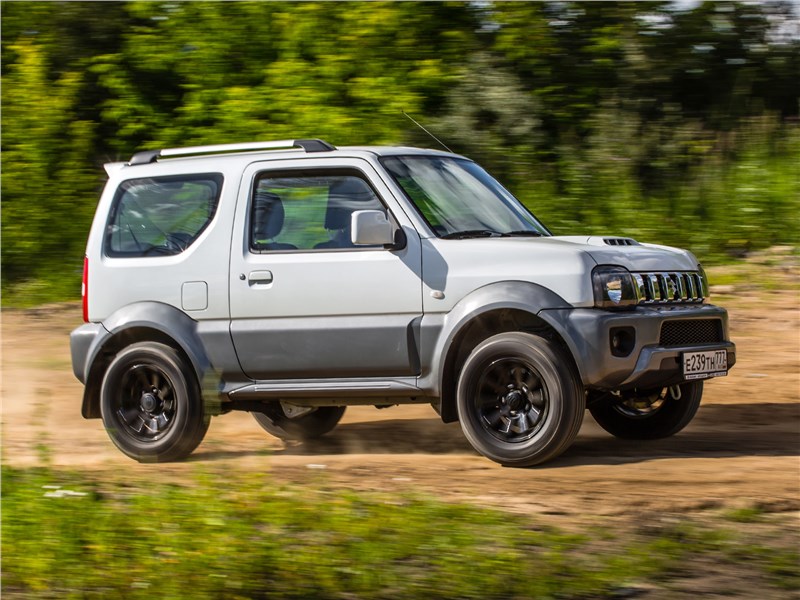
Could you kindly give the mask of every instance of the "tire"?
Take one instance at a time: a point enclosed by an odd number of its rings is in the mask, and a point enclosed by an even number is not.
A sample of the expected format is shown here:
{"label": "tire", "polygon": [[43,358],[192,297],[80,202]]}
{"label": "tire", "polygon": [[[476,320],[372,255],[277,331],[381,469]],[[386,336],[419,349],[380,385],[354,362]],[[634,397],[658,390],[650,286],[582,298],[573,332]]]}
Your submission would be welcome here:
{"label": "tire", "polygon": [[690,422],[697,412],[702,397],[703,381],[693,381],[676,386],[680,391],[679,398],[672,392],[674,388],[664,388],[647,391],[623,392],[613,400],[590,405],[589,409],[596,422],[605,430],[618,438],[640,440],[658,439],[671,436],[679,432]]}
{"label": "tire", "polygon": [[140,462],[169,462],[185,458],[200,444],[208,428],[209,419],[204,412],[204,405],[194,371],[175,349],[161,343],[143,342],[129,346],[118,353],[109,366],[104,376],[101,389],[101,416],[110,438],[123,453]]}
{"label": "tire", "polygon": [[255,412],[251,414],[263,429],[272,435],[286,441],[307,440],[318,438],[334,429],[345,412],[346,406],[319,407],[310,412],[294,418],[288,417],[279,402],[275,402],[268,414]]}
{"label": "tire", "polygon": [[457,410],[464,435],[477,451],[488,458],[505,466],[523,467],[538,464],[554,458],[571,445],[580,429],[585,407],[585,396],[582,384],[572,361],[556,344],[541,337],[525,333],[515,332],[499,334],[489,338],[475,348],[462,366],[457,385]]}

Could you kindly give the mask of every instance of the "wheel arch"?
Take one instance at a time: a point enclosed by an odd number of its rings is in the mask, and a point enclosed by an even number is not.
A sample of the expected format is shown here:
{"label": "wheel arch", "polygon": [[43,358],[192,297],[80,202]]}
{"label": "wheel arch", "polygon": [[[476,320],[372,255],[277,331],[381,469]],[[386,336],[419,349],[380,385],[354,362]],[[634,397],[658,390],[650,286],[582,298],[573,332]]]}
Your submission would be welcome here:
{"label": "wheel arch", "polygon": [[444,422],[457,421],[456,386],[461,367],[471,352],[481,341],[495,334],[513,331],[529,332],[552,340],[558,344],[580,372],[570,338],[554,323],[544,315],[547,309],[572,307],[564,299],[547,288],[530,282],[510,281],[492,284],[479,289],[463,299],[447,316],[440,349],[434,354],[439,362],[435,371],[438,375],[438,394],[440,398],[439,413]]}
{"label": "wheel arch", "polygon": [[127,306],[116,312],[103,323],[106,334],[102,336],[94,343],[87,361],[87,372],[82,407],[82,417],[87,418],[100,418],[100,390],[106,370],[118,352],[132,344],[148,341],[161,343],[175,349],[187,363],[191,365],[199,383],[204,397],[208,398],[210,391],[207,379],[212,370],[211,365],[197,331],[196,322],[177,308],[162,303],[146,302]]}

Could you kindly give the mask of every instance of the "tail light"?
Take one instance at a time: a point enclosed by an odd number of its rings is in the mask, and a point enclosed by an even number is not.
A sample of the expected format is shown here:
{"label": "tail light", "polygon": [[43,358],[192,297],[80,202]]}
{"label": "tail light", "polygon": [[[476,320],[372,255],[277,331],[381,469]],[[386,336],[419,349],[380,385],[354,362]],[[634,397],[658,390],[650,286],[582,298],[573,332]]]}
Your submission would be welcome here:
{"label": "tail light", "polygon": [[85,323],[89,323],[88,310],[88,257],[84,257],[84,264],[83,268],[81,292],[82,296],[82,306],[83,320]]}

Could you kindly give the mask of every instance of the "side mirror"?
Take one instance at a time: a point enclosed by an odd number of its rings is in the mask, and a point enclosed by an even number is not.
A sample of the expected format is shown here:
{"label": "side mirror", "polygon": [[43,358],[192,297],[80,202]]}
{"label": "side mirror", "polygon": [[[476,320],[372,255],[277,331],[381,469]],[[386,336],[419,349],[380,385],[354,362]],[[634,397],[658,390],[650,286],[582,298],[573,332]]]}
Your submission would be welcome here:
{"label": "side mirror", "polygon": [[395,238],[392,224],[388,220],[384,211],[374,210],[362,210],[360,211],[354,211],[351,215],[351,240],[354,245],[373,245],[390,246],[395,244]]}

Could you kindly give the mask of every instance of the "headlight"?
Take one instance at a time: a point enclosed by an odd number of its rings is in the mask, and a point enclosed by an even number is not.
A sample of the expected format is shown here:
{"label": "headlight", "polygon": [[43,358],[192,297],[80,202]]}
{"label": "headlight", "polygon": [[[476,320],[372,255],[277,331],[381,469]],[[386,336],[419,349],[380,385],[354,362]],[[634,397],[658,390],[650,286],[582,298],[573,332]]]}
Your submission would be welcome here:
{"label": "headlight", "polygon": [[599,308],[617,308],[635,306],[639,300],[633,278],[630,272],[623,267],[615,266],[601,266],[593,269],[592,276],[595,302],[595,306]]}

